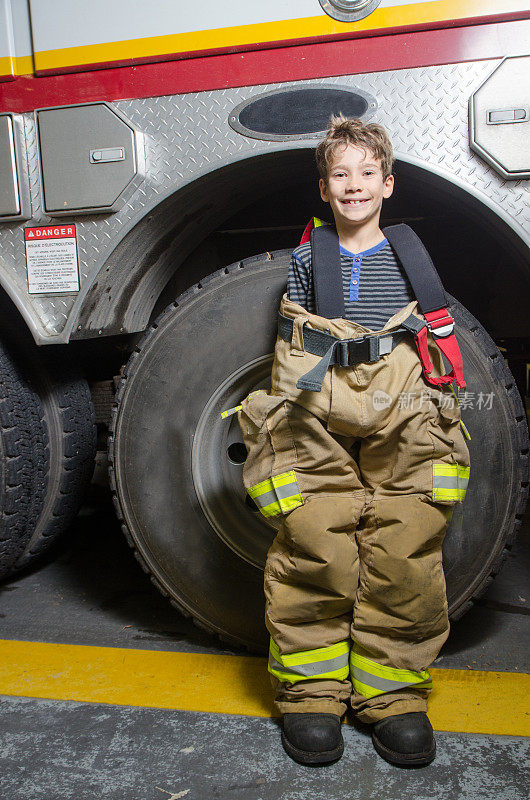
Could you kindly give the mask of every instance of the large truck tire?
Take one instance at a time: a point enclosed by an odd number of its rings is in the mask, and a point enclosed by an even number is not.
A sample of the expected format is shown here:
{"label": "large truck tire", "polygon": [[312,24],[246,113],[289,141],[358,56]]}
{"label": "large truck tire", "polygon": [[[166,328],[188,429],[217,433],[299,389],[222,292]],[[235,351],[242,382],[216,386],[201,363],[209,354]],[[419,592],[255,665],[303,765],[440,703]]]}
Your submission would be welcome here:
{"label": "large truck tire", "polygon": [[94,409],[88,384],[66,353],[43,350],[28,344],[23,351],[28,374],[41,402],[41,420],[47,434],[49,466],[45,497],[41,512],[22,554],[13,565],[12,571],[19,571],[32,565],[59,540],[71,524],[80,507],[92,476],[95,462],[97,434]]}
{"label": "large truck tire", "polygon": [[42,423],[40,401],[38,395],[28,383],[20,368],[20,364],[10,344],[2,338],[0,342],[0,580],[8,575],[28,544],[33,530],[42,512],[45,498],[49,464],[46,427]]}
{"label": "large truck tire", "polygon": [[[130,545],[153,582],[181,612],[192,617],[198,625],[221,636],[225,640],[262,652],[268,640],[263,623],[262,567],[275,532],[244,494],[242,468],[246,454],[236,417],[221,418],[221,411],[234,407],[253,389],[268,386],[279,300],[285,286],[290,252],[280,251],[251,258],[214,273],[181,296],[160,315],[137,346],[123,372],[113,411],[109,441],[110,475],[116,508]],[[451,306],[463,355],[468,391],[474,393],[473,408],[463,403],[462,414],[471,435],[471,478],[465,503],[455,511],[444,545],[444,561],[450,610],[453,620],[463,614],[485,589],[513,541],[523,513],[528,483],[528,442],[525,416],[517,389],[498,349],[483,328],[456,300]]]}

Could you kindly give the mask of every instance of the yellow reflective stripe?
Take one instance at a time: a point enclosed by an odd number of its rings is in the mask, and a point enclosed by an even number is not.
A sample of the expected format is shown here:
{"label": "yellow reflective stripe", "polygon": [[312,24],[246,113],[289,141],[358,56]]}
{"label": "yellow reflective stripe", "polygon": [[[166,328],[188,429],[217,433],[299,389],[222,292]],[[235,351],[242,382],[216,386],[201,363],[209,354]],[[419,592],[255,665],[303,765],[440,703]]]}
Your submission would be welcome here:
{"label": "yellow reflective stripe", "polygon": [[349,675],[349,670],[348,666],[343,667],[332,671],[318,673],[317,675],[307,676],[296,675],[278,670],[268,665],[268,671],[283,682],[295,683],[306,680],[314,680],[333,679],[342,681],[347,679]]}
{"label": "yellow reflective stripe", "polygon": [[247,490],[249,495],[254,499],[256,497],[266,492],[270,491],[273,485],[271,479],[267,477],[267,479],[257,484],[252,486]]}
{"label": "yellow reflective stripe", "polygon": [[378,695],[411,687],[430,689],[432,685],[432,678],[427,670],[418,672],[410,670],[385,666],[364,657],[352,651],[350,658],[350,662],[353,685],[356,691],[363,696],[370,698]]}
{"label": "yellow reflective stripe", "polygon": [[433,464],[433,500],[437,500],[447,502],[458,502],[463,500],[466,494],[468,481],[470,476],[470,468],[456,463],[444,464]]}
{"label": "yellow reflective stripe", "polygon": [[467,490],[467,486],[470,475],[470,468],[458,465],[458,482],[459,500],[462,501],[464,500]]}
{"label": "yellow reflective stripe", "polygon": [[285,666],[297,665],[307,663],[312,663],[316,661],[320,661],[326,658],[333,658],[350,653],[350,644],[349,640],[345,640],[336,644],[329,646],[280,656],[279,648],[271,637],[270,644],[270,651],[276,660],[280,661]]}
{"label": "yellow reflective stripe", "polygon": [[[242,405],[237,405],[237,406],[226,410],[221,412],[220,416],[224,419],[236,413],[242,409]],[[259,393],[267,393],[262,389],[260,390],[256,390],[252,392],[248,395],[246,399],[255,395]]]}
{"label": "yellow reflective stripe", "polygon": [[451,477],[456,476],[463,478],[469,479],[470,475],[470,467],[465,466],[455,463],[446,464],[442,463],[435,463],[433,466],[433,474],[435,475]]}
{"label": "yellow reflective stripe", "polygon": [[281,498],[279,502],[280,504],[281,512],[285,513],[294,509],[303,504],[303,500],[299,493],[285,498]]}
{"label": "yellow reflective stripe", "polygon": [[293,510],[304,503],[300,495],[294,495],[293,497],[283,498],[280,500],[258,508],[261,514],[266,517],[276,516]]}
{"label": "yellow reflective stripe", "polygon": [[420,671],[414,671],[401,668],[386,666],[360,655],[352,650],[350,658],[352,665],[360,667],[367,672],[388,679],[402,682],[408,680],[415,683],[431,679],[430,673],[426,670]]}
{"label": "yellow reflective stripe", "polygon": [[270,517],[277,516],[281,514],[281,508],[278,502],[275,502],[264,507],[259,507],[259,510],[262,515],[266,517]]}
{"label": "yellow reflective stripe", "polygon": [[221,412],[221,418],[225,419],[226,418],[238,412],[242,407],[243,406],[239,405],[238,406],[231,408]]}
{"label": "yellow reflective stripe", "polygon": [[[471,436],[467,428],[462,419],[460,419],[460,425],[465,438],[469,441],[471,440]],[[449,386],[449,387],[456,400],[457,405],[460,405],[457,393],[456,392],[452,383]]]}
{"label": "yellow reflective stripe", "polygon": [[350,644],[349,640],[326,647],[284,655],[280,655],[279,650],[275,642],[271,638],[268,671],[282,682],[294,683],[305,680],[318,680],[325,679],[346,680],[349,675],[349,654]]}
{"label": "yellow reflective stripe", "polygon": [[469,441],[471,440],[471,436],[467,428],[462,419],[460,421],[460,425],[465,438]]}
{"label": "yellow reflective stripe", "polygon": [[352,678],[353,685],[356,692],[369,699],[373,697],[377,696],[383,693],[382,690],[373,688],[369,686],[354,678]]}
{"label": "yellow reflective stripe", "polygon": [[456,463],[442,464],[433,464],[433,500],[437,501],[452,502],[458,502],[460,498],[458,487],[458,466]]}
{"label": "yellow reflective stripe", "polygon": [[316,228],[321,226],[324,224],[322,220],[316,217],[313,218],[314,226]]}
{"label": "yellow reflective stripe", "polygon": [[455,463],[444,464],[442,463],[434,463],[433,466],[433,475],[437,476],[456,477],[458,473],[458,465]]}
{"label": "yellow reflective stripe", "polygon": [[266,517],[277,516],[291,511],[304,503],[294,471],[293,470],[269,478],[247,489],[249,495],[257,504],[261,513]]}
{"label": "yellow reflective stripe", "polygon": [[286,485],[294,484],[298,487],[296,476],[294,471],[288,471],[290,472],[280,474],[267,479],[258,484],[251,486],[248,490],[249,495],[253,498],[255,498],[271,490],[271,487],[279,488]]}
{"label": "yellow reflective stripe", "polygon": [[437,487],[433,488],[433,500],[446,501],[452,501],[457,502],[460,498],[459,489],[455,486],[454,488],[449,488]]}

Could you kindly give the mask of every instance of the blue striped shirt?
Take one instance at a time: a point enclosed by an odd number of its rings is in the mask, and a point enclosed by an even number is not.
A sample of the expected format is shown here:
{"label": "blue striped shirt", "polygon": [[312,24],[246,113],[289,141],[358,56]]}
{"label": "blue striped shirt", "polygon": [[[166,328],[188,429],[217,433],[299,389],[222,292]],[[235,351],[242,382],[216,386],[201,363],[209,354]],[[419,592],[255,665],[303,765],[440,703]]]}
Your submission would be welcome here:
{"label": "blue striped shirt", "polygon": [[[369,249],[355,254],[340,246],[340,252],[345,308],[345,318],[374,330],[383,328],[389,318],[415,298],[410,284],[387,239],[385,237],[380,243]],[[293,251],[288,275],[287,292],[289,299],[297,303],[311,313],[316,313],[311,262],[311,247],[308,241]]]}

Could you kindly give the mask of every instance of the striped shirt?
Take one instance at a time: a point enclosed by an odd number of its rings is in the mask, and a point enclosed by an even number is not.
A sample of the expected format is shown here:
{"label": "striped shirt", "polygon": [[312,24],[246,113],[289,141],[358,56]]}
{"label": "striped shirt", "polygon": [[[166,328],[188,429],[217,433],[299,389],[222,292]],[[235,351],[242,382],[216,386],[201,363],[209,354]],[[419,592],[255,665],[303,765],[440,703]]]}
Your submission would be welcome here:
{"label": "striped shirt", "polygon": [[[389,318],[415,298],[410,284],[387,239],[385,237],[380,243],[369,249],[355,254],[340,246],[340,256],[345,306],[345,318],[373,330],[378,330],[384,327]],[[311,246],[308,242],[294,249],[291,259],[288,277],[287,290],[288,297],[311,313],[316,313],[311,262]]]}

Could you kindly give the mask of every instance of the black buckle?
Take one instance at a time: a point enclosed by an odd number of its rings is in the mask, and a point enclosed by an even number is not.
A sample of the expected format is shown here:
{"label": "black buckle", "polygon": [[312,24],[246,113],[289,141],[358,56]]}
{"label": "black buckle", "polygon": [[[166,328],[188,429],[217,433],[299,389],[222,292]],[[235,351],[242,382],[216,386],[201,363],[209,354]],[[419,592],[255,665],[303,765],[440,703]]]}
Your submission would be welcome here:
{"label": "black buckle", "polygon": [[338,349],[337,360],[338,365],[342,367],[350,366],[349,361],[349,344],[350,340],[340,340],[337,344]]}
{"label": "black buckle", "polygon": [[362,362],[368,362],[372,361],[370,347],[370,337],[365,337],[358,339],[339,340],[338,344],[338,364],[341,366],[352,366]]}

